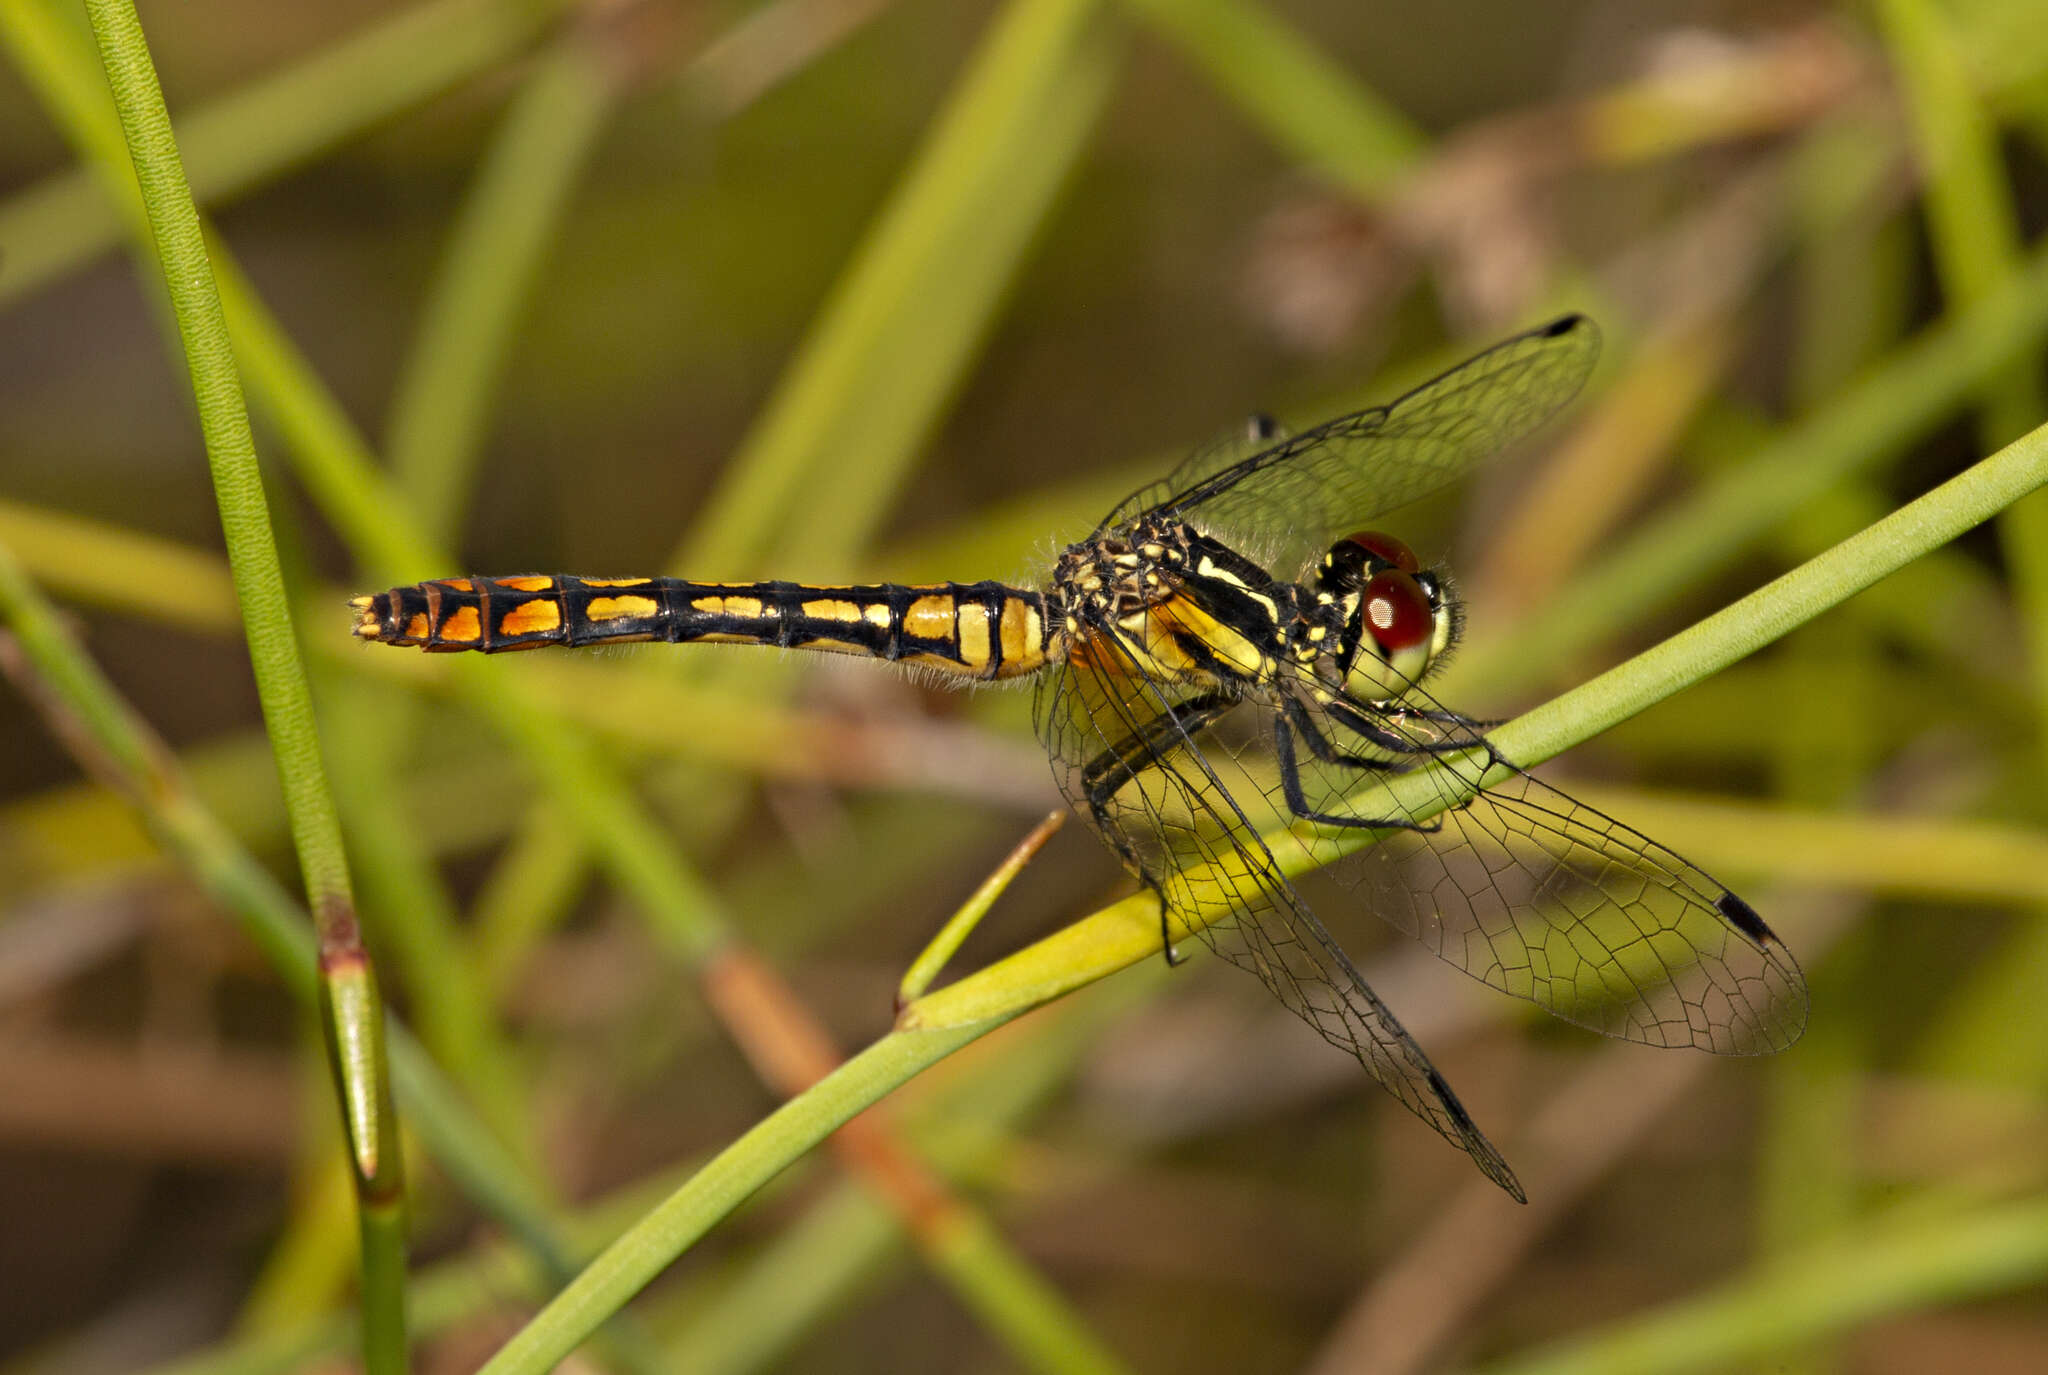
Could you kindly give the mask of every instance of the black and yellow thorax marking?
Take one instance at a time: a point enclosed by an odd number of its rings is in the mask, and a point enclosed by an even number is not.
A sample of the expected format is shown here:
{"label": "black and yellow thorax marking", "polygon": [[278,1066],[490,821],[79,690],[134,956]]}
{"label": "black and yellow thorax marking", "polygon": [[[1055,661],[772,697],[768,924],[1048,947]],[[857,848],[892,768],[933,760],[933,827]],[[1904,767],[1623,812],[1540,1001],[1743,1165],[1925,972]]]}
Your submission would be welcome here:
{"label": "black and yellow thorax marking", "polygon": [[1102,666],[1167,682],[1246,688],[1270,682],[1278,672],[1278,659],[1286,650],[1286,629],[1298,610],[1296,589],[1274,580],[1260,565],[1180,521],[1135,525],[1127,535],[1100,537],[1070,547],[1061,557],[1055,573],[1055,591],[1061,620],[1070,637],[1111,630],[1127,662]]}
{"label": "black and yellow thorax marking", "polygon": [[1040,594],[999,583],[821,586],[781,582],[718,584],[663,578],[602,579],[555,575],[434,580],[354,599],[356,635],[362,639],[439,651],[501,652],[559,645],[574,647],[636,641],[749,643],[867,655],[967,678],[998,680],[1035,672],[1057,653]]}

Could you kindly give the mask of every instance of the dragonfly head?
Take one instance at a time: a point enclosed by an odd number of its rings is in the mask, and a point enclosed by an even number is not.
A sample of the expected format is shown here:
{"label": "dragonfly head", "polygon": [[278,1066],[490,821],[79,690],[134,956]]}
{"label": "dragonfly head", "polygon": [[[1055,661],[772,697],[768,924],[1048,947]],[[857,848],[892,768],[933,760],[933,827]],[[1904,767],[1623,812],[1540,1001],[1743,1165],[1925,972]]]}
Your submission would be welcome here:
{"label": "dragonfly head", "polygon": [[1422,570],[1414,553],[1402,541],[1382,532],[1362,530],[1334,543],[1316,575],[1316,591],[1328,595],[1343,615],[1345,660],[1339,659],[1350,689],[1370,701],[1396,699],[1421,678],[1449,647],[1456,631],[1456,609],[1437,575]]}

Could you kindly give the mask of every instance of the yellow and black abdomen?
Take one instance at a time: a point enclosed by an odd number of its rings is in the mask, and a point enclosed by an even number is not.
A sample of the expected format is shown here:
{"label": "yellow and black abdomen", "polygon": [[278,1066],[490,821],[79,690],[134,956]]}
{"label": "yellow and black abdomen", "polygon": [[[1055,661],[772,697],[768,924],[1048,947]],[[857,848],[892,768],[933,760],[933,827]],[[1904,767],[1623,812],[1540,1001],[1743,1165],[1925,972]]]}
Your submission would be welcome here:
{"label": "yellow and black abdomen", "polygon": [[1046,664],[1049,636],[1041,594],[993,582],[967,584],[818,586],[780,582],[713,584],[666,578],[604,579],[554,575],[435,580],[354,599],[358,638],[440,652],[471,650],[489,653],[562,645],[583,646],[635,641],[751,643],[867,655],[989,681],[1032,672]]}

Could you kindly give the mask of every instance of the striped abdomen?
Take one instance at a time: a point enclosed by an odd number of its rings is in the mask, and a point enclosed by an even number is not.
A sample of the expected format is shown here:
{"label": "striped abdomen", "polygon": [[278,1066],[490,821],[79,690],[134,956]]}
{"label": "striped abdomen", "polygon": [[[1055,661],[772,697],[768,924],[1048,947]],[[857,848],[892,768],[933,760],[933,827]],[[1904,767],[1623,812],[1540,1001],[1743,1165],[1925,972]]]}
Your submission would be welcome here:
{"label": "striped abdomen", "polygon": [[816,586],[789,583],[713,584],[666,578],[605,579],[535,575],[435,580],[353,600],[358,638],[437,651],[474,650],[489,653],[557,645],[581,646],[633,641],[754,643],[869,655],[967,677],[997,679],[1033,672],[1047,662],[1048,637],[1042,595],[993,582],[916,585]]}

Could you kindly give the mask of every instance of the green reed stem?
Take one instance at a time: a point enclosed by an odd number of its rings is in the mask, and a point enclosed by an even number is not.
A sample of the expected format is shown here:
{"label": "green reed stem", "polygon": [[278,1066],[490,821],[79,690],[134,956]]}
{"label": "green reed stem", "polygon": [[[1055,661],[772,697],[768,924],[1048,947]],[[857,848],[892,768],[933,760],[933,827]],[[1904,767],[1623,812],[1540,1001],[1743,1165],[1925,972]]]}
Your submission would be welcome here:
{"label": "green reed stem", "polygon": [[371,1372],[400,1372],[406,1367],[403,1164],[384,1048],[383,1014],[373,966],[361,943],[336,809],[326,783],[309,687],[298,653],[244,397],[195,204],[183,173],[168,113],[138,18],[129,0],[90,0],[87,6],[185,352],[265,724],[269,732],[319,944],[322,1021],[348,1139],[358,1198],[362,1259],[364,1361]]}

